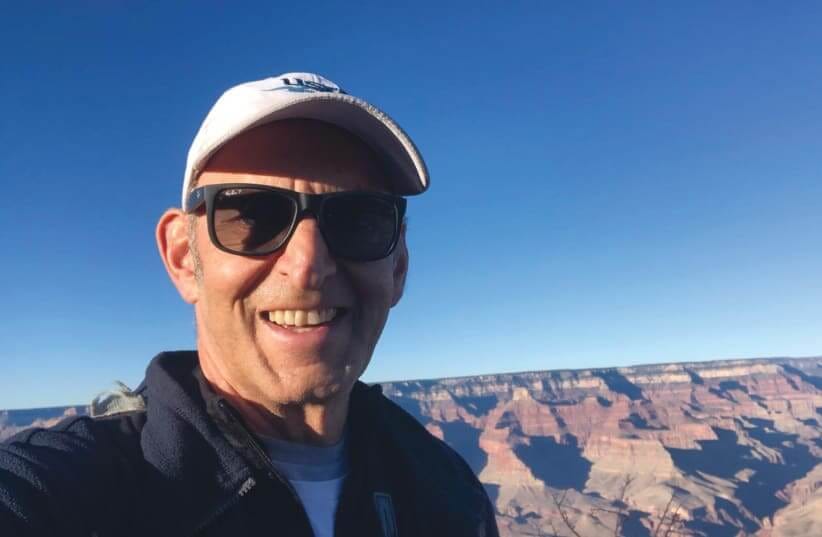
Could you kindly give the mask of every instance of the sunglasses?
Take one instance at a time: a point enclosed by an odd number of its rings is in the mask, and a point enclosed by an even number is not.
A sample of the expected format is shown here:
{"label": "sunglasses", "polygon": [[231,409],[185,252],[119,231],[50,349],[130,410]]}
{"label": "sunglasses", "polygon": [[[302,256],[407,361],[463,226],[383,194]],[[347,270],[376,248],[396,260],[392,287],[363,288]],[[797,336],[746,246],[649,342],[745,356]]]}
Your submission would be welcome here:
{"label": "sunglasses", "polygon": [[399,239],[402,220],[406,209],[406,200],[402,197],[373,192],[348,191],[319,194],[308,194],[264,185],[235,183],[209,185],[195,188],[188,196],[184,209],[187,213],[195,213],[205,204],[210,239],[216,247],[229,253],[246,256],[264,256],[276,251],[288,241],[301,219],[308,213],[316,218],[321,233],[330,252],[338,258],[361,262],[382,259],[391,254]]}

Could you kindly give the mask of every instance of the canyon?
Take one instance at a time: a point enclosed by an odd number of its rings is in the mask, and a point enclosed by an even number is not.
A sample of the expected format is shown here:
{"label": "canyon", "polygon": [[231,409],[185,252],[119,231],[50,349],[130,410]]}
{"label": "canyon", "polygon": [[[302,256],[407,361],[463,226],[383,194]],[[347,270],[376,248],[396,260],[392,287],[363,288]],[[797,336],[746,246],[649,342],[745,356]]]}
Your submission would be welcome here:
{"label": "canyon", "polygon": [[628,536],[683,535],[727,537],[752,534],[761,537],[822,535],[822,427],[822,360],[777,358],[641,366],[592,370],[530,372],[383,384],[384,393],[417,418],[432,433],[457,449],[484,483],[495,506],[502,535],[577,535],[592,537],[620,534]]}
{"label": "canyon", "polygon": [[[456,378],[381,383],[385,394],[417,419],[428,431],[456,449],[483,482],[496,510],[502,536],[650,537],[674,535],[730,537],[738,536],[781,537],[822,535],[822,358],[764,358],[579,370],[521,372]],[[50,426],[66,416],[85,413],[84,406],[0,412],[0,441],[29,426]]]}

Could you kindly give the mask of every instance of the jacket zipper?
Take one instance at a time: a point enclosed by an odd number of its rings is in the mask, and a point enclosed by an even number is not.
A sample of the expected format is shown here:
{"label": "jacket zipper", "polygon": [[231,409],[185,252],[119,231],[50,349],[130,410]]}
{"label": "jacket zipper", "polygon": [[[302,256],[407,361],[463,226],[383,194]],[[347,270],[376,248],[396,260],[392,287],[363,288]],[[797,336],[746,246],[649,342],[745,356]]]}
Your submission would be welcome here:
{"label": "jacket zipper", "polygon": [[195,536],[199,534],[221,515],[230,508],[239,502],[239,500],[249,492],[256,484],[256,482],[253,477],[250,477],[244,481],[237,493],[225,502],[197,527],[192,535]]}
{"label": "jacket zipper", "polygon": [[[311,528],[308,516],[298,495],[290,482],[277,471],[266,452],[261,447],[254,436],[250,432],[240,418],[236,416],[234,409],[223,399],[219,399],[218,405],[224,412],[241,430],[246,441],[255,453],[265,465],[267,472],[267,477],[278,480],[289,492],[292,498],[304,515],[304,519],[310,529]],[[251,482],[245,491],[248,480],[243,485],[235,498],[238,499],[246,494],[256,483],[252,478],[248,478]]]}

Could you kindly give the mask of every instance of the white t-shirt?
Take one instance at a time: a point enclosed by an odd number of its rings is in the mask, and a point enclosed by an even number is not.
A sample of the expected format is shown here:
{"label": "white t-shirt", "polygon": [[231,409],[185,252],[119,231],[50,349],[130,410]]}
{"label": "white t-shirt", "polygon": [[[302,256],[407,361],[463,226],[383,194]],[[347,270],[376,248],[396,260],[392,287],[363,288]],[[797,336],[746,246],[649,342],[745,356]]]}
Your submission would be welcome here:
{"label": "white t-shirt", "polygon": [[289,442],[269,437],[260,438],[275,468],[288,479],[297,493],[308,516],[311,526],[316,537],[334,537],[334,519],[344,478],[348,472],[348,461],[345,438],[333,446],[321,447]]}

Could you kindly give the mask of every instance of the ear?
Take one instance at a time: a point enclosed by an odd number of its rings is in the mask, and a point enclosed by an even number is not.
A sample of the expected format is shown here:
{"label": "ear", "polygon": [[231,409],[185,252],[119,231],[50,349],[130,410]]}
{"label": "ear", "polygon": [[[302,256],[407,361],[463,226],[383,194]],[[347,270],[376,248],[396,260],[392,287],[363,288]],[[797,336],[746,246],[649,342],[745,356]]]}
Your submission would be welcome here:
{"label": "ear", "polygon": [[170,278],[185,302],[194,304],[197,300],[199,288],[196,276],[194,254],[190,248],[188,236],[188,216],[180,209],[173,208],[168,210],[161,216],[156,229],[156,240],[160,256]]}
{"label": "ear", "polygon": [[400,238],[393,254],[393,265],[394,287],[392,301],[392,307],[398,303],[403,294],[409,265],[409,255],[405,238],[405,225],[403,224],[401,229]]}

